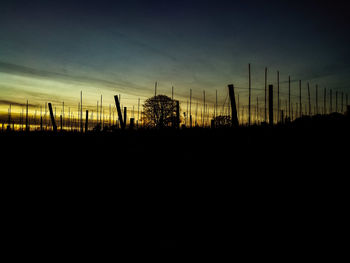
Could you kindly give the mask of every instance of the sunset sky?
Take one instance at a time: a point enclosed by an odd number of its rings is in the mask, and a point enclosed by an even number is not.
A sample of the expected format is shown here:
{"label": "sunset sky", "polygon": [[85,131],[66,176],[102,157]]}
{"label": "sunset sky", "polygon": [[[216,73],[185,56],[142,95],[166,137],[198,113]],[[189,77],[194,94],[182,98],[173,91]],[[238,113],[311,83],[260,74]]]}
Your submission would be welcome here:
{"label": "sunset sky", "polygon": [[81,1],[34,1],[2,0],[0,6],[0,114],[7,114],[9,104],[13,104],[13,111],[19,111],[28,99],[32,109],[49,101],[60,107],[64,100],[66,107],[77,108],[82,90],[85,106],[95,107],[102,94],[104,106],[114,105],[113,95],[120,94],[123,106],[137,107],[138,97],[142,101],[154,94],[154,83],[158,81],[158,92],[171,96],[171,86],[175,88],[175,98],[180,99],[184,108],[191,88],[193,93],[193,102],[202,102],[202,94],[205,89],[209,104],[215,103],[215,90],[219,92],[219,101],[222,105],[227,93],[227,84],[234,83],[240,95],[241,105],[247,104],[248,63],[251,63],[253,96],[263,100],[264,90],[264,68],[268,67],[268,83],[276,85],[276,71],[280,70],[281,97],[286,100],[288,74],[292,79],[292,95],[298,95],[298,79],[303,80],[303,91],[306,97],[306,83],[309,82],[313,90],[316,84],[321,88],[347,93],[350,89],[350,60],[349,7],[341,1],[330,1],[326,3],[319,1],[252,1],[194,0],[158,1],[154,0],[100,1],[85,0]]}

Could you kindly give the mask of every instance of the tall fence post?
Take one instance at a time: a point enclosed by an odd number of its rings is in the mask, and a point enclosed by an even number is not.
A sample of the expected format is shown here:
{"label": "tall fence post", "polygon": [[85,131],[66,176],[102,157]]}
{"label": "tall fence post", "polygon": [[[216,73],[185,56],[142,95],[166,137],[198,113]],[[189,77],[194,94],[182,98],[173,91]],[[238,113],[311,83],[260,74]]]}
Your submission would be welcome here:
{"label": "tall fence post", "polygon": [[57,132],[57,126],[55,120],[53,111],[52,106],[51,102],[50,104],[49,102],[48,105],[50,113],[51,121],[54,133],[55,132]]}
{"label": "tall fence post", "polygon": [[179,129],[180,123],[180,111],[179,102],[177,99],[176,104],[176,128]]}
{"label": "tall fence post", "polygon": [[277,71],[277,118],[276,122],[278,123],[279,122],[280,114],[280,96],[279,81],[279,71]]}
{"label": "tall fence post", "polygon": [[325,116],[327,114],[326,99],[326,88],[324,88],[324,107],[323,105],[324,109],[323,110]]}
{"label": "tall fence post", "polygon": [[301,80],[299,80],[299,117],[302,117],[302,106],[301,91]]}
{"label": "tall fence post", "polygon": [[316,85],[316,113],[314,113],[318,115],[319,111],[318,102],[318,85]]}
{"label": "tall fence post", "polygon": [[330,113],[332,113],[333,109],[333,108],[332,105],[333,107],[332,102],[332,88],[330,91]]}
{"label": "tall fence post", "polygon": [[311,103],[310,92],[309,83],[307,83],[308,94],[308,98],[309,112],[309,116],[313,115],[312,114],[311,109]]}
{"label": "tall fence post", "polygon": [[248,64],[249,82],[249,94],[248,109],[248,126],[250,126],[251,122],[251,66],[252,65]]}
{"label": "tall fence post", "polygon": [[29,124],[28,121],[29,123],[28,114],[28,101],[27,99],[26,108],[26,132],[29,132]]}
{"label": "tall fence post", "polygon": [[344,110],[343,105],[344,107],[343,100],[343,96],[344,98],[343,94],[344,95],[342,91],[341,98],[341,113],[344,113]]}
{"label": "tall fence post", "polygon": [[289,75],[288,80],[288,114],[290,121],[291,119],[291,80]]}
{"label": "tall fence post", "polygon": [[125,124],[123,120],[122,113],[119,101],[117,94],[116,96],[114,96],[117,109],[119,121],[121,128],[121,129],[125,129]]}
{"label": "tall fence post", "polygon": [[89,132],[88,131],[88,110],[86,110],[86,114],[85,127],[85,133]]}
{"label": "tall fence post", "polygon": [[265,105],[264,112],[264,119],[266,123],[267,121],[267,69],[265,66],[265,103],[264,107]]}
{"label": "tall fence post", "polygon": [[269,123],[272,127],[273,125],[273,85],[269,85]]}
{"label": "tall fence post", "polygon": [[135,129],[134,128],[135,119],[134,118],[130,118],[130,121],[129,128],[131,130]]}
{"label": "tall fence post", "polygon": [[124,129],[126,127],[127,123],[127,107],[124,107]]}
{"label": "tall fence post", "polygon": [[336,94],[335,98],[336,96],[336,101],[335,112],[338,112],[338,92],[337,90],[335,96]]}
{"label": "tall fence post", "polygon": [[234,86],[233,84],[229,84],[228,86],[230,99],[231,103],[231,115],[232,113],[231,123],[232,127],[238,127],[239,125],[237,114],[236,103],[235,101]]}

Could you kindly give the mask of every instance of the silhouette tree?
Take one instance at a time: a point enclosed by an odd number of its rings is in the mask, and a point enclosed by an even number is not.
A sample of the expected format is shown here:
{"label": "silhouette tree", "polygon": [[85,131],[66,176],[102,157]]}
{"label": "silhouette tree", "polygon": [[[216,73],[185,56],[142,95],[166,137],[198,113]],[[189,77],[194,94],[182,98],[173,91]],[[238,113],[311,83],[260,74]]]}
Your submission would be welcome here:
{"label": "silhouette tree", "polygon": [[176,114],[176,102],[169,97],[165,95],[157,95],[147,99],[143,105],[144,110],[143,113],[143,121],[146,126],[151,127],[162,128],[170,126],[174,121]]}
{"label": "silhouette tree", "polygon": [[226,128],[231,127],[232,123],[231,121],[231,117],[229,116],[221,115],[214,117],[214,123],[215,127],[220,128]]}

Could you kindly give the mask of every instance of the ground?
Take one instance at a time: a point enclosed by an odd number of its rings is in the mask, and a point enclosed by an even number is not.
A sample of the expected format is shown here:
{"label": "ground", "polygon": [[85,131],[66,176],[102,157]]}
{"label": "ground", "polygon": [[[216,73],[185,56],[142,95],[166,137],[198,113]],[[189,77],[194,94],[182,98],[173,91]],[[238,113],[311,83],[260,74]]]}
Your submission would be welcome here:
{"label": "ground", "polygon": [[[347,218],[344,207],[347,196],[349,133],[348,124],[323,129],[312,127],[257,127],[217,130],[204,129],[153,131],[121,131],[114,133],[92,133],[88,134],[70,133],[0,133],[4,209],[11,242],[16,242],[20,239],[33,245],[33,237],[39,238],[37,246],[48,245],[42,240],[51,240],[55,245],[49,249],[72,249],[82,245],[82,249],[94,245],[108,251],[118,247],[153,250],[168,247],[175,249],[193,249],[199,247],[235,247],[242,251],[257,245],[265,254],[270,251],[262,248],[277,246],[281,249],[305,249],[312,244],[325,244],[338,231],[343,231],[342,222]],[[333,233],[328,227],[333,224]]]}

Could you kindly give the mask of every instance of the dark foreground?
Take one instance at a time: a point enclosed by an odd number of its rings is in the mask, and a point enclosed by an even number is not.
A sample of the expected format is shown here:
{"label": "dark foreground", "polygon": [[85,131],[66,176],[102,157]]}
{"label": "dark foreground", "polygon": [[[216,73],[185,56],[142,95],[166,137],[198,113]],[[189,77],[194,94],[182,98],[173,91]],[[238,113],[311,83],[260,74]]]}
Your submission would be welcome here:
{"label": "dark foreground", "polygon": [[0,134],[2,197],[5,239],[6,246],[13,256],[22,255],[43,256],[47,254],[52,258],[76,258],[82,255],[101,259],[107,255],[117,256],[120,251],[130,250],[134,253],[152,253],[162,248],[169,248],[174,255],[183,250],[190,251],[203,248],[229,250],[235,255],[244,254],[245,258],[293,259],[306,258],[310,259],[316,256],[335,258],[346,248],[342,239],[348,235],[348,222],[349,124],[334,127],[272,128],[255,127],[232,130],[204,130],[119,132],[111,134],[80,134],[58,133]]}

